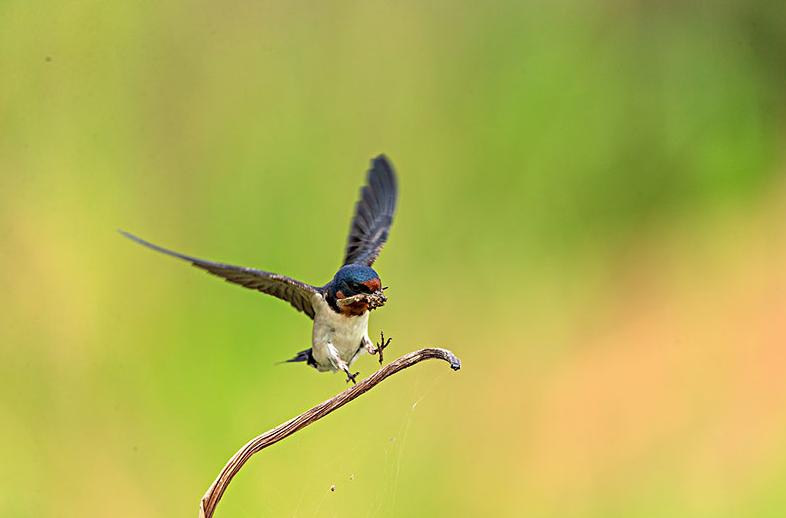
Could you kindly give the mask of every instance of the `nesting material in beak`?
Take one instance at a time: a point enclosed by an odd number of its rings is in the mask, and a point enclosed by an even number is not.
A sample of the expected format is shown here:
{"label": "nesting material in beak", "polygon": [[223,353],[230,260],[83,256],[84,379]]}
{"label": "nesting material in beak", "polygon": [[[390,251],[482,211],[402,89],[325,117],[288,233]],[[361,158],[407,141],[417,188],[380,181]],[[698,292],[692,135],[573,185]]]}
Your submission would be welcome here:
{"label": "nesting material in beak", "polygon": [[363,294],[363,293],[337,300],[336,303],[341,307],[348,306],[358,302],[365,302],[368,306],[368,310],[372,310],[383,306],[387,300],[387,297],[379,290],[371,294]]}

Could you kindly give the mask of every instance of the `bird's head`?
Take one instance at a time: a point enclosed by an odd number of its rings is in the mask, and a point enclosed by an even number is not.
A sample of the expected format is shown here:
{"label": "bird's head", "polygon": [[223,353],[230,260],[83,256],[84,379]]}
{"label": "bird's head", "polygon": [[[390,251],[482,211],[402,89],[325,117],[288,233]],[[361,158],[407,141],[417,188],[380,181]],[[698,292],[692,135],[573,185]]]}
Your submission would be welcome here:
{"label": "bird's head", "polygon": [[352,264],[343,266],[336,274],[327,287],[328,302],[336,310],[347,315],[360,315],[369,309],[373,309],[384,304],[387,299],[383,293],[380,279],[377,273],[368,266]]}

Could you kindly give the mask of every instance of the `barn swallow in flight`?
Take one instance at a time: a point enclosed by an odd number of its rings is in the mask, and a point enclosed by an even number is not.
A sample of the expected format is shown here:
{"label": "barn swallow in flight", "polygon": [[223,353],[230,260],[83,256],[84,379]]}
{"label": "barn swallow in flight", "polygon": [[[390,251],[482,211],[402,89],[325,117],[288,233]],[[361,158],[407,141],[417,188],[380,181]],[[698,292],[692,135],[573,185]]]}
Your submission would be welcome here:
{"label": "barn swallow in flight", "polygon": [[376,347],[368,335],[369,311],[384,304],[386,300],[378,274],[371,268],[387,239],[396,209],[398,192],[396,174],[385,156],[381,155],[373,160],[356,206],[345,251],[343,265],[329,282],[321,287],[313,286],[286,276],[256,269],[213,262],[181,254],[152,244],[126,232],[119,231],[125,236],[149,248],[190,262],[195,266],[233,283],[271,295],[288,302],[296,309],[313,319],[312,346],[285,362],[304,362],[320,371],[343,371],[354,384],[357,373],[351,374],[349,369],[364,349],[371,354],[379,352],[382,363],[382,351],[389,343],[383,339]]}

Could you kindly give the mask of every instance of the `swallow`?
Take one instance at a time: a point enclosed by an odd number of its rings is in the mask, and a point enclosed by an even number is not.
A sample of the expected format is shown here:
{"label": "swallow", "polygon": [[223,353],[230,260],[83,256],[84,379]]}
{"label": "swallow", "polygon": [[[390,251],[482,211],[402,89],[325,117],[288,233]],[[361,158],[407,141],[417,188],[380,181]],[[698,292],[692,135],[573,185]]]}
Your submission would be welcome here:
{"label": "swallow", "polygon": [[138,243],[154,250],[188,261],[193,265],[230,282],[271,295],[288,302],[296,309],[313,319],[311,347],[298,353],[284,363],[303,362],[321,372],[344,372],[353,384],[358,373],[350,374],[350,368],[364,350],[371,354],[379,353],[382,364],[382,350],[391,342],[382,335],[377,347],[368,336],[369,312],[387,302],[379,276],[372,266],[387,240],[396,210],[398,194],[397,178],[393,167],[384,155],[380,155],[371,161],[371,166],[367,173],[367,181],[360,191],[360,198],[356,204],[344,255],[343,264],[330,281],[321,287],[313,286],[286,276],[257,269],[208,261],[163,248],[121,230],[121,234]]}

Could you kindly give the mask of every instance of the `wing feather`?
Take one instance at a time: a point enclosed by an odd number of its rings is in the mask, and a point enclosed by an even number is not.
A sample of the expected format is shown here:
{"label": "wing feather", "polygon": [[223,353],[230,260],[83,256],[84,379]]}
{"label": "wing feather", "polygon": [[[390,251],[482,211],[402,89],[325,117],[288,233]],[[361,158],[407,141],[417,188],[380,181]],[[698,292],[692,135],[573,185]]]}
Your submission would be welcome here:
{"label": "wing feather", "polygon": [[286,276],[250,268],[230,265],[208,261],[178,253],[155,245],[124,231],[120,231],[121,234],[138,243],[154,250],[191,262],[194,266],[201,268],[214,275],[221,277],[230,282],[271,295],[288,302],[297,310],[303,312],[313,320],[315,313],[312,303],[312,295],[319,292],[317,288]]}
{"label": "wing feather", "polygon": [[360,192],[360,198],[356,205],[354,217],[352,221],[345,253],[344,264],[360,264],[372,266],[378,256],[388,237],[390,227],[395,214],[398,194],[396,175],[392,166],[384,155],[380,155],[372,161],[371,168],[368,172],[367,182]]}

